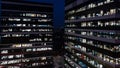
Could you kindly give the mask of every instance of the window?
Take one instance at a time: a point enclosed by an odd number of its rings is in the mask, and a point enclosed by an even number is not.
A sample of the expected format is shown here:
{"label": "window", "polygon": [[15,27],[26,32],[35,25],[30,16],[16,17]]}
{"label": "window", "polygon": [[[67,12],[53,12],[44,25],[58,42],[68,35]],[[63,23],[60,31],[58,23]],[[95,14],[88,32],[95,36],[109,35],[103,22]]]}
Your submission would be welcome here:
{"label": "window", "polygon": [[45,41],[48,41],[48,38],[44,38]]}
{"label": "window", "polygon": [[86,27],[87,26],[86,22],[82,22],[84,23],[81,23],[81,27]]}
{"label": "window", "polygon": [[86,35],[88,33],[84,32],[81,32],[81,35]]}
{"label": "window", "polygon": [[22,15],[25,15],[23,16],[35,17],[36,17],[36,14],[28,13]]}
{"label": "window", "polygon": [[74,20],[75,18],[75,16],[73,16],[69,18],[71,19],[69,20]]}
{"label": "window", "polygon": [[38,41],[42,41],[42,39],[40,38],[36,38],[28,40],[31,42]]}
{"label": "window", "polygon": [[3,50],[2,49],[1,54],[7,54],[8,52],[8,50]]}
{"label": "window", "polygon": [[116,9],[110,9],[110,14],[115,14],[116,13]]}
{"label": "window", "polygon": [[44,57],[41,57],[41,60],[46,60],[48,58]]}
{"label": "window", "polygon": [[9,59],[13,59],[14,55],[9,55],[8,57]]}
{"label": "window", "polygon": [[10,34],[6,34],[1,37],[10,37]]}
{"label": "window", "polygon": [[33,30],[30,29],[21,29],[22,32],[29,32]]}
{"label": "window", "polygon": [[3,65],[7,64],[7,61],[3,61],[2,60],[1,65]]}
{"label": "window", "polygon": [[15,55],[16,58],[20,58],[25,56],[24,55]]}
{"label": "window", "polygon": [[9,21],[21,21],[21,19],[19,18],[8,18]]}
{"label": "window", "polygon": [[14,30],[12,29],[4,29],[1,31],[6,32],[12,32]]}
{"label": "window", "polygon": [[1,59],[7,59],[8,56],[1,56]]}
{"label": "window", "polygon": [[23,21],[31,21],[31,19],[25,19],[24,17]]}
{"label": "window", "polygon": [[51,19],[38,19],[38,22],[47,22],[51,21]]}
{"label": "window", "polygon": [[28,52],[32,51],[32,49],[26,49],[26,52]]}
{"label": "window", "polygon": [[85,43],[88,41],[86,39],[82,39],[82,42]]}
{"label": "window", "polygon": [[13,47],[32,47],[32,44],[15,44],[13,45],[11,46]]}
{"label": "window", "polygon": [[106,3],[110,3],[115,1],[114,0],[107,0]]}

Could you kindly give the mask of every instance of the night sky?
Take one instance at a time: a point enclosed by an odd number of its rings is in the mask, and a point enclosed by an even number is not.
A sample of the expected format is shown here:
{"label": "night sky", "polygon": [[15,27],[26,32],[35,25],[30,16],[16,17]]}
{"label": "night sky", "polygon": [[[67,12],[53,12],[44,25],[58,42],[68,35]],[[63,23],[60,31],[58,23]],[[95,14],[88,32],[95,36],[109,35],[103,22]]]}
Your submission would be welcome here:
{"label": "night sky", "polygon": [[64,27],[64,0],[29,0],[27,1],[31,1],[43,3],[52,3],[54,6],[54,27],[57,28]]}

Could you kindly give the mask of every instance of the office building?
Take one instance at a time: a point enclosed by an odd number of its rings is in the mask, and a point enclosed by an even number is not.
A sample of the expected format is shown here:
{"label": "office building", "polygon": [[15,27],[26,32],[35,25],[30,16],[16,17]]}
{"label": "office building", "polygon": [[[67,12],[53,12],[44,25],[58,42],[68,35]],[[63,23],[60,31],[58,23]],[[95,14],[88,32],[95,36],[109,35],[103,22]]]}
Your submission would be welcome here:
{"label": "office building", "polygon": [[65,30],[65,47],[66,53],[64,56],[65,64],[65,68],[120,68],[120,0],[76,0],[72,1],[66,0],[66,1],[70,1],[68,2],[70,3],[67,2],[65,9]]}
{"label": "office building", "polygon": [[53,45],[53,6],[52,4],[42,3],[29,2],[22,0],[2,0],[1,5],[1,12],[0,33],[0,68],[49,68],[53,68],[53,59],[52,55]]}

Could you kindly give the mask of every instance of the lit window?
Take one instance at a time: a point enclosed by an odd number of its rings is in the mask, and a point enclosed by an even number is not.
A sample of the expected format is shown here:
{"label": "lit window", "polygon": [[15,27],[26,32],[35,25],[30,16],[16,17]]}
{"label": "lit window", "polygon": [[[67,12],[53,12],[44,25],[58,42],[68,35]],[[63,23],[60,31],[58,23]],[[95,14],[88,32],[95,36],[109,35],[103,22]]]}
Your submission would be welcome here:
{"label": "lit window", "polygon": [[20,21],[22,19],[16,18],[8,18],[9,21]]}
{"label": "lit window", "polygon": [[82,42],[85,43],[86,43],[86,39],[83,39]]}
{"label": "lit window", "polygon": [[86,35],[86,32],[81,32],[81,35]]}
{"label": "lit window", "polygon": [[36,14],[26,13],[26,16],[35,17],[36,17]]}
{"label": "lit window", "polygon": [[41,57],[41,60],[46,60],[46,57]]}
{"label": "lit window", "polygon": [[3,35],[2,37],[10,37],[10,34],[5,34],[7,35]]}
{"label": "lit window", "polygon": [[12,55],[9,55],[8,58],[11,59],[15,56]]}
{"label": "lit window", "polygon": [[31,21],[31,19],[23,19],[23,21]]}
{"label": "lit window", "polygon": [[32,49],[26,49],[26,52],[28,52],[32,51]]}
{"label": "lit window", "polygon": [[82,22],[84,23],[81,23],[81,27],[83,27],[87,26],[86,22]]}
{"label": "lit window", "polygon": [[32,30],[30,29],[23,29],[20,31],[25,32],[30,32]]}
{"label": "lit window", "polygon": [[32,42],[33,41],[42,41],[42,39],[40,38],[34,38],[36,39],[32,39],[28,40]]}
{"label": "lit window", "polygon": [[70,18],[71,20],[75,19],[75,16],[73,16]]}
{"label": "lit window", "polygon": [[49,40],[47,39],[49,38],[44,38],[45,41]]}
{"label": "lit window", "polygon": [[116,9],[111,9],[110,12],[110,14],[115,14],[116,13]]}
{"label": "lit window", "polygon": [[39,18],[38,22],[48,22],[52,20],[50,19],[42,19],[40,20]]}
{"label": "lit window", "polygon": [[3,61],[2,60],[1,65],[3,65],[7,64],[7,61]]}
{"label": "lit window", "polygon": [[7,59],[7,56],[1,56],[1,59]]}
{"label": "lit window", "polygon": [[1,54],[7,54],[8,52],[8,50],[3,50],[2,49]]}
{"label": "lit window", "polygon": [[13,45],[11,46],[13,47],[32,47],[32,44],[15,44]]}

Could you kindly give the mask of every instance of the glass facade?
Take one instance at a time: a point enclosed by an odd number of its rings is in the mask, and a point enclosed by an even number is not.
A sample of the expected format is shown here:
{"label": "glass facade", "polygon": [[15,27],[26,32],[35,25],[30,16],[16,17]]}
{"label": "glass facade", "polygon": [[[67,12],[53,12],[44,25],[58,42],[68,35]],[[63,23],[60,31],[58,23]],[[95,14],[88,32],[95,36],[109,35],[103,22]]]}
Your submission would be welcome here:
{"label": "glass facade", "polygon": [[119,29],[120,31],[119,13],[119,0],[87,0],[84,2],[78,1],[80,0],[74,0],[76,1],[69,3],[71,4],[66,5],[65,14],[66,14],[65,17],[65,50],[66,52],[64,56],[65,60],[65,68],[119,68],[120,66],[120,36]]}
{"label": "glass facade", "polygon": [[2,0],[1,5],[2,5],[1,10],[1,15],[0,32],[0,68],[37,68],[45,68],[43,67],[48,66],[51,68],[52,68],[53,64],[52,49],[53,51],[53,6],[52,4],[36,3],[29,2],[23,1],[16,1]]}

